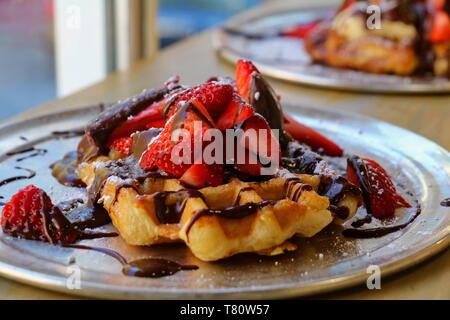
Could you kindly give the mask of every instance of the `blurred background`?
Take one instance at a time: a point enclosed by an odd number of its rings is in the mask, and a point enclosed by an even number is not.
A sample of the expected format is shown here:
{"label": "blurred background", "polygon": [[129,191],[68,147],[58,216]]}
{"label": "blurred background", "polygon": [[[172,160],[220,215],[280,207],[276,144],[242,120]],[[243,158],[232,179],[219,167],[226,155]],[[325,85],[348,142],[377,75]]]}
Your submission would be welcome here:
{"label": "blurred background", "polygon": [[101,80],[112,72],[125,69],[138,60],[155,54],[158,50],[205,29],[222,23],[233,15],[259,4],[263,0],[21,0],[0,0],[0,122],[44,102],[69,94]]}

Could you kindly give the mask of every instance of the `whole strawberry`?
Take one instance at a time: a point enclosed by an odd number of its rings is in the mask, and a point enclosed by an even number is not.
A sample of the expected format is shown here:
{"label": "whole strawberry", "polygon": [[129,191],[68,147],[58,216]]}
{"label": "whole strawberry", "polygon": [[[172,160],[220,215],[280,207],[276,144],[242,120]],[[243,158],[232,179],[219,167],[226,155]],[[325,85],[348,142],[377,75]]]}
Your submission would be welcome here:
{"label": "whole strawberry", "polygon": [[348,180],[361,188],[363,192],[363,196],[367,211],[377,218],[392,215],[397,208],[406,207],[411,207],[409,203],[404,198],[398,194],[392,181],[388,174],[382,166],[373,160],[365,158],[364,159],[354,156],[348,160],[347,175]]}
{"label": "whole strawberry", "polygon": [[65,217],[52,203],[51,199],[43,190],[38,188],[33,185],[29,185],[18,192],[11,199],[4,207],[2,211],[1,225],[4,233],[16,237],[53,243],[61,242],[72,243],[76,241],[79,235],[77,231],[71,229],[69,221]]}

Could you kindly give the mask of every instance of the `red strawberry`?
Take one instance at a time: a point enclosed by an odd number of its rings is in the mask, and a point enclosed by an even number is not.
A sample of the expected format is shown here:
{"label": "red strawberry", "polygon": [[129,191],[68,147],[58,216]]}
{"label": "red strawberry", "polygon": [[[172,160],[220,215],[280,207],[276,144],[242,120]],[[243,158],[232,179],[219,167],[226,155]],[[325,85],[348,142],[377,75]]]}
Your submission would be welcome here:
{"label": "red strawberry", "polygon": [[[235,154],[234,159],[236,169],[244,173],[255,176],[265,174],[272,174],[274,170],[278,168],[280,157],[280,149],[278,140],[273,134],[266,120],[260,114],[255,114],[244,122],[242,126],[244,133],[240,138]],[[263,164],[267,166],[267,170],[262,172]]]}
{"label": "red strawberry", "polygon": [[146,129],[157,128],[163,128],[165,125],[166,121],[163,119],[159,120],[157,120],[150,122],[146,125]]}
{"label": "red strawberry", "polygon": [[[257,135],[248,135],[256,140],[255,141],[249,140],[251,141],[244,141],[247,140],[243,137],[240,142],[242,146],[243,145],[254,153],[258,154],[261,156],[272,158],[273,156],[273,160],[277,162],[279,161],[280,149],[279,144],[277,139],[272,132],[266,120],[259,114],[255,114],[255,115],[246,120],[242,126],[243,131],[247,132],[252,129]],[[265,141],[261,141],[263,137],[261,133],[265,134]]]}
{"label": "red strawberry", "polygon": [[357,1],[355,0],[345,0],[344,2],[339,9],[338,12],[340,12],[347,9],[351,6]]}
{"label": "red strawberry", "polygon": [[209,82],[193,87],[189,89],[183,93],[171,104],[170,108],[167,113],[167,118],[173,115],[178,107],[178,104],[182,101],[191,101],[196,100],[201,103],[208,112],[208,113],[214,117],[218,116],[224,109],[229,102],[232,96],[233,92],[233,86],[230,84],[218,82]]}
{"label": "red strawberry", "polygon": [[290,37],[302,39],[306,37],[308,34],[310,32],[319,25],[321,21],[314,21],[312,22],[298,25],[282,33],[283,37]]}
{"label": "red strawberry", "polygon": [[294,139],[311,147],[313,151],[323,151],[324,154],[331,156],[342,156],[343,150],[336,144],[327,138],[316,131],[304,125],[299,123],[291,117],[284,113],[284,125],[285,129]]}
{"label": "red strawberry", "polygon": [[[156,167],[168,173],[180,178],[193,162],[194,154],[194,140],[200,132],[194,131],[196,121],[201,124],[200,130],[203,131],[213,126],[207,119],[211,118],[205,109],[199,103],[194,101],[194,103],[186,103],[182,105],[166,124],[163,130],[153,142],[148,147],[141,158],[140,165],[145,170],[151,170]],[[190,135],[187,142],[184,135],[177,138],[178,140],[172,141],[174,129],[186,129]],[[190,149],[191,154],[184,154],[183,152]],[[181,145],[188,142],[189,146]],[[176,146],[180,152],[174,150]],[[194,112],[192,108],[196,109]],[[175,155],[177,158],[173,158]]]}
{"label": "red strawberry", "polygon": [[[348,180],[361,188],[361,183],[366,187],[362,187],[363,193],[367,193],[364,196],[367,211],[378,218],[394,214],[395,210],[402,207],[411,207],[409,203],[405,201],[403,197],[398,194],[394,185],[390,177],[381,165],[374,161],[369,159],[361,159],[357,157],[353,157],[348,161],[347,174]],[[356,170],[364,172],[358,176]]]}
{"label": "red strawberry", "polygon": [[249,118],[255,114],[254,108],[246,102],[244,101],[242,97],[235,93],[234,93],[232,98],[230,102],[221,115],[217,121],[216,126],[219,130],[223,130],[231,128]]}
{"label": "red strawberry", "polygon": [[122,123],[113,130],[108,140],[108,145],[112,144],[115,140],[126,137],[128,137],[133,133],[138,131],[142,131],[146,129],[150,123],[163,120],[163,115],[162,110],[167,101],[168,97],[162,100],[154,103],[150,106],[145,109],[132,118]]}
{"label": "red strawberry", "polygon": [[[186,163],[175,164],[172,160],[171,152],[175,144],[171,140],[172,131],[171,130],[171,125],[167,125],[163,130],[153,142],[149,145],[147,149],[142,156],[140,162],[141,167],[145,170],[151,170],[157,167],[162,170],[174,176],[179,177],[188,169],[190,165],[189,163],[185,164]],[[189,156],[191,160],[191,155],[189,155]]]}
{"label": "red strawberry", "polygon": [[446,12],[438,10],[434,13],[434,17],[432,19],[432,25],[431,30],[427,38],[432,42],[442,42],[450,40],[450,17]]}
{"label": "red strawberry", "polygon": [[63,216],[54,214],[56,210],[47,194],[42,190],[33,185],[29,185],[14,195],[11,199],[4,207],[2,212],[1,225],[4,232],[13,236],[34,240],[38,240],[53,243],[59,241],[72,243],[77,240],[79,233],[74,231],[68,232],[69,228],[65,229],[69,223],[67,219]]}
{"label": "red strawberry", "polygon": [[131,154],[131,150],[132,140],[134,140],[130,137],[123,137],[125,138],[120,138],[116,140],[110,145],[108,147],[111,149],[113,149],[118,152],[128,156],[129,155]]}
{"label": "red strawberry", "polygon": [[251,80],[251,75],[255,72],[259,73],[258,69],[255,67],[251,61],[241,59],[237,61],[236,70],[236,84],[237,90],[240,96],[249,102],[249,95]]}
{"label": "red strawberry", "polygon": [[260,163],[257,155],[251,151],[247,149],[245,149],[244,159],[245,159],[244,163],[240,163],[240,161],[236,159],[236,163],[234,166],[237,170],[245,174],[252,176],[261,176],[263,167],[261,163]]}
{"label": "red strawberry", "polygon": [[196,188],[200,188],[208,186],[216,186],[222,184],[224,175],[224,166],[221,164],[206,164],[203,163],[199,164],[194,164],[181,176],[180,181],[188,185]]}

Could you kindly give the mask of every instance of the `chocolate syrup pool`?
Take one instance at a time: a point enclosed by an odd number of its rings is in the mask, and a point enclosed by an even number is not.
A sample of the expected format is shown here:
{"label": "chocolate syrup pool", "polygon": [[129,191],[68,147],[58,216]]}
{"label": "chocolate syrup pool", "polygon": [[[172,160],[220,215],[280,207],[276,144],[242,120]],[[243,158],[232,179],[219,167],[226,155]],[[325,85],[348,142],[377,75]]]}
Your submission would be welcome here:
{"label": "chocolate syrup pool", "polygon": [[122,266],[122,273],[127,276],[138,277],[143,277],[158,278],[172,275],[183,270],[194,270],[198,269],[198,266],[192,265],[182,265],[174,261],[162,258],[148,258],[138,259],[128,262],[124,257],[114,250],[74,244],[61,245],[68,248],[87,250],[99,252],[107,255],[117,260]]}

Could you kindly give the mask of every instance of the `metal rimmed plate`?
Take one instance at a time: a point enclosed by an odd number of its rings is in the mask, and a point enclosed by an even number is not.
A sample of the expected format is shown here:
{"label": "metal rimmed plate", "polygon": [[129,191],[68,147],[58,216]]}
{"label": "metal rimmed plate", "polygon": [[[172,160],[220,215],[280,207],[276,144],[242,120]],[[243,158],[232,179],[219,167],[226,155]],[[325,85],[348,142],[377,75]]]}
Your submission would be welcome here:
{"label": "metal rimmed plate", "polygon": [[[422,207],[422,214],[406,229],[380,238],[360,240],[345,238],[341,236],[339,227],[330,226],[313,238],[295,240],[299,245],[299,251],[276,257],[264,258],[249,254],[241,255],[211,264],[196,260],[184,245],[161,245],[150,247],[130,247],[119,238],[87,240],[82,243],[115,249],[129,259],[148,256],[169,258],[178,262],[198,265],[200,269],[193,271],[182,271],[170,277],[156,279],[127,277],[121,274],[121,266],[109,257],[96,252],[63,248],[39,242],[16,239],[0,233],[0,274],[28,284],[79,295],[118,298],[274,298],[298,296],[327,291],[356,284],[367,280],[366,268],[370,265],[379,265],[384,276],[411,266],[440,251],[449,244],[450,220],[449,209],[441,206],[439,202],[450,195],[450,154],[432,142],[415,134],[383,122],[353,114],[301,106],[290,107],[286,105],[285,110],[312,127],[333,138],[349,152],[376,159],[394,176],[398,187],[411,203],[417,198]],[[32,183],[48,191],[54,202],[76,198],[84,196],[83,190],[61,186],[51,177],[49,165],[75,148],[79,138],[56,139],[49,133],[55,130],[66,130],[79,127],[98,112],[98,108],[91,107],[83,109],[44,116],[25,121],[3,125],[0,129],[0,138],[2,149],[0,156],[0,180],[22,173],[16,166],[34,169],[38,173],[33,179],[17,181],[0,187],[1,201],[8,199],[20,188]],[[6,156],[7,152],[28,147],[32,145],[48,150],[46,154],[17,162],[18,156]],[[81,289],[69,289],[67,280],[75,268],[81,268]],[[407,217],[411,212],[404,209],[391,223],[398,223]]]}
{"label": "metal rimmed plate", "polygon": [[[344,69],[340,69],[312,63],[311,58],[304,49],[302,40],[298,39],[278,37],[263,39],[251,39],[238,35],[225,32],[224,29],[218,29],[213,36],[213,45],[219,55],[228,61],[234,63],[240,58],[252,59],[262,73],[272,77],[297,83],[337,89],[370,92],[399,93],[441,93],[450,91],[450,81],[444,78],[404,77],[392,75],[379,75]],[[321,19],[329,19],[334,10],[330,7],[306,8],[302,4],[275,11],[271,9],[265,9],[240,15],[228,22],[226,28],[242,31],[251,34],[270,34],[298,24],[310,22]]]}

